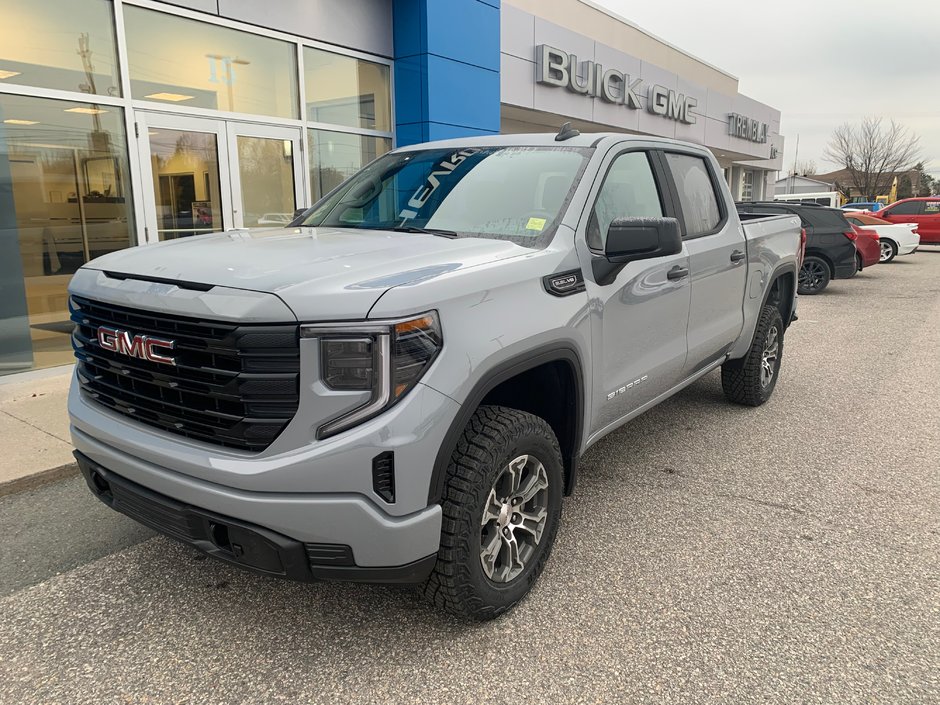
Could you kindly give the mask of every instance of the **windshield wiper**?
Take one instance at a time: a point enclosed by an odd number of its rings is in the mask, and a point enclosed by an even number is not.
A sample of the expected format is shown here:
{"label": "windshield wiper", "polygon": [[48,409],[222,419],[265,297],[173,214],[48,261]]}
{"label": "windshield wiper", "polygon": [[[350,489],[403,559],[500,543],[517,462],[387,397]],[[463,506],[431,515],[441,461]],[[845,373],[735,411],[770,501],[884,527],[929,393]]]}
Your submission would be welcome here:
{"label": "windshield wiper", "polygon": [[453,239],[458,237],[458,233],[454,231],[434,228],[425,228],[414,226],[400,226],[391,229],[400,232],[416,233],[429,234]]}

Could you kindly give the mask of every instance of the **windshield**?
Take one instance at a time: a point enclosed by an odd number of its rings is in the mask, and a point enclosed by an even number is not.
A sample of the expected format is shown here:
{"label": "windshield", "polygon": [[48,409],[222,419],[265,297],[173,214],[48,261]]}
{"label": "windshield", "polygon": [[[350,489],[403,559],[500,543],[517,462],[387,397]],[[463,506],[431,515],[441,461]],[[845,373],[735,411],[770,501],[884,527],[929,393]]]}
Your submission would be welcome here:
{"label": "windshield", "polygon": [[522,244],[540,244],[548,239],[573,187],[587,163],[591,149],[564,147],[477,147],[469,148],[431,149],[387,154],[352,177],[318,204],[301,223],[306,226],[383,229],[422,229],[449,235],[511,239]]}

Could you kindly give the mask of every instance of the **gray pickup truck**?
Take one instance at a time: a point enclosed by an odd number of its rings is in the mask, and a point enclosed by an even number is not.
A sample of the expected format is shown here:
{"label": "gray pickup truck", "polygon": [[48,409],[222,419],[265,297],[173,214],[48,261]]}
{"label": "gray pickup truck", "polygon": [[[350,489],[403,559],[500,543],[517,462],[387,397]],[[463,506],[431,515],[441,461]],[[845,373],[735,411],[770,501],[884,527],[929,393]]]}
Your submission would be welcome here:
{"label": "gray pickup truck", "polygon": [[714,156],[699,145],[619,134],[581,135],[570,129],[556,135],[491,136],[412,146],[389,152],[354,175],[286,228],[218,233],[112,253],[81,267],[69,285],[77,365],[68,405],[76,456],[92,493],[114,509],[217,558],[272,576],[418,584],[436,605],[478,620],[495,617],[523,599],[544,567],[560,524],[562,497],[575,489],[580,458],[594,442],[719,366],[724,392],[732,402],[756,406],[768,400],[778,379],[785,331],[793,318],[802,233],[797,217],[777,216],[741,222]]}

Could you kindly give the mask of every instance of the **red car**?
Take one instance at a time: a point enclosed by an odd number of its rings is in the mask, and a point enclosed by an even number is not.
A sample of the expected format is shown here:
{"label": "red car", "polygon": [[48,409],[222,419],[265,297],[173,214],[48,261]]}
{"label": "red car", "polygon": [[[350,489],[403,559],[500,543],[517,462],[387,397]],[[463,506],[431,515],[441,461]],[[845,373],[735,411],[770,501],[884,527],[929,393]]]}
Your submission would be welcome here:
{"label": "red car", "polygon": [[860,227],[852,224],[853,239],[847,231],[846,236],[854,240],[856,247],[856,258],[859,271],[879,263],[881,255],[880,240],[876,231],[870,228]]}
{"label": "red car", "polygon": [[934,245],[940,245],[940,197],[921,197],[900,200],[880,210],[874,215],[892,223],[916,223],[921,244]]}

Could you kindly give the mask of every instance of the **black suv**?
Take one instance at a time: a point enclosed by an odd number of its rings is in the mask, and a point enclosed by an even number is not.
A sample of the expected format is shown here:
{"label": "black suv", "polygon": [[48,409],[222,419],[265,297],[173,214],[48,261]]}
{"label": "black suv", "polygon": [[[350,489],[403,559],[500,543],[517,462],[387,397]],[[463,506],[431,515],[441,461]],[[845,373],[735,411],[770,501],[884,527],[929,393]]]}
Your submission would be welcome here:
{"label": "black suv", "polygon": [[856,274],[858,266],[854,241],[854,232],[841,210],[811,204],[776,202],[743,202],[735,204],[740,214],[791,214],[799,216],[807,236],[804,262],[798,276],[798,293],[805,295],[817,294],[825,289],[831,279],[850,278]]}

